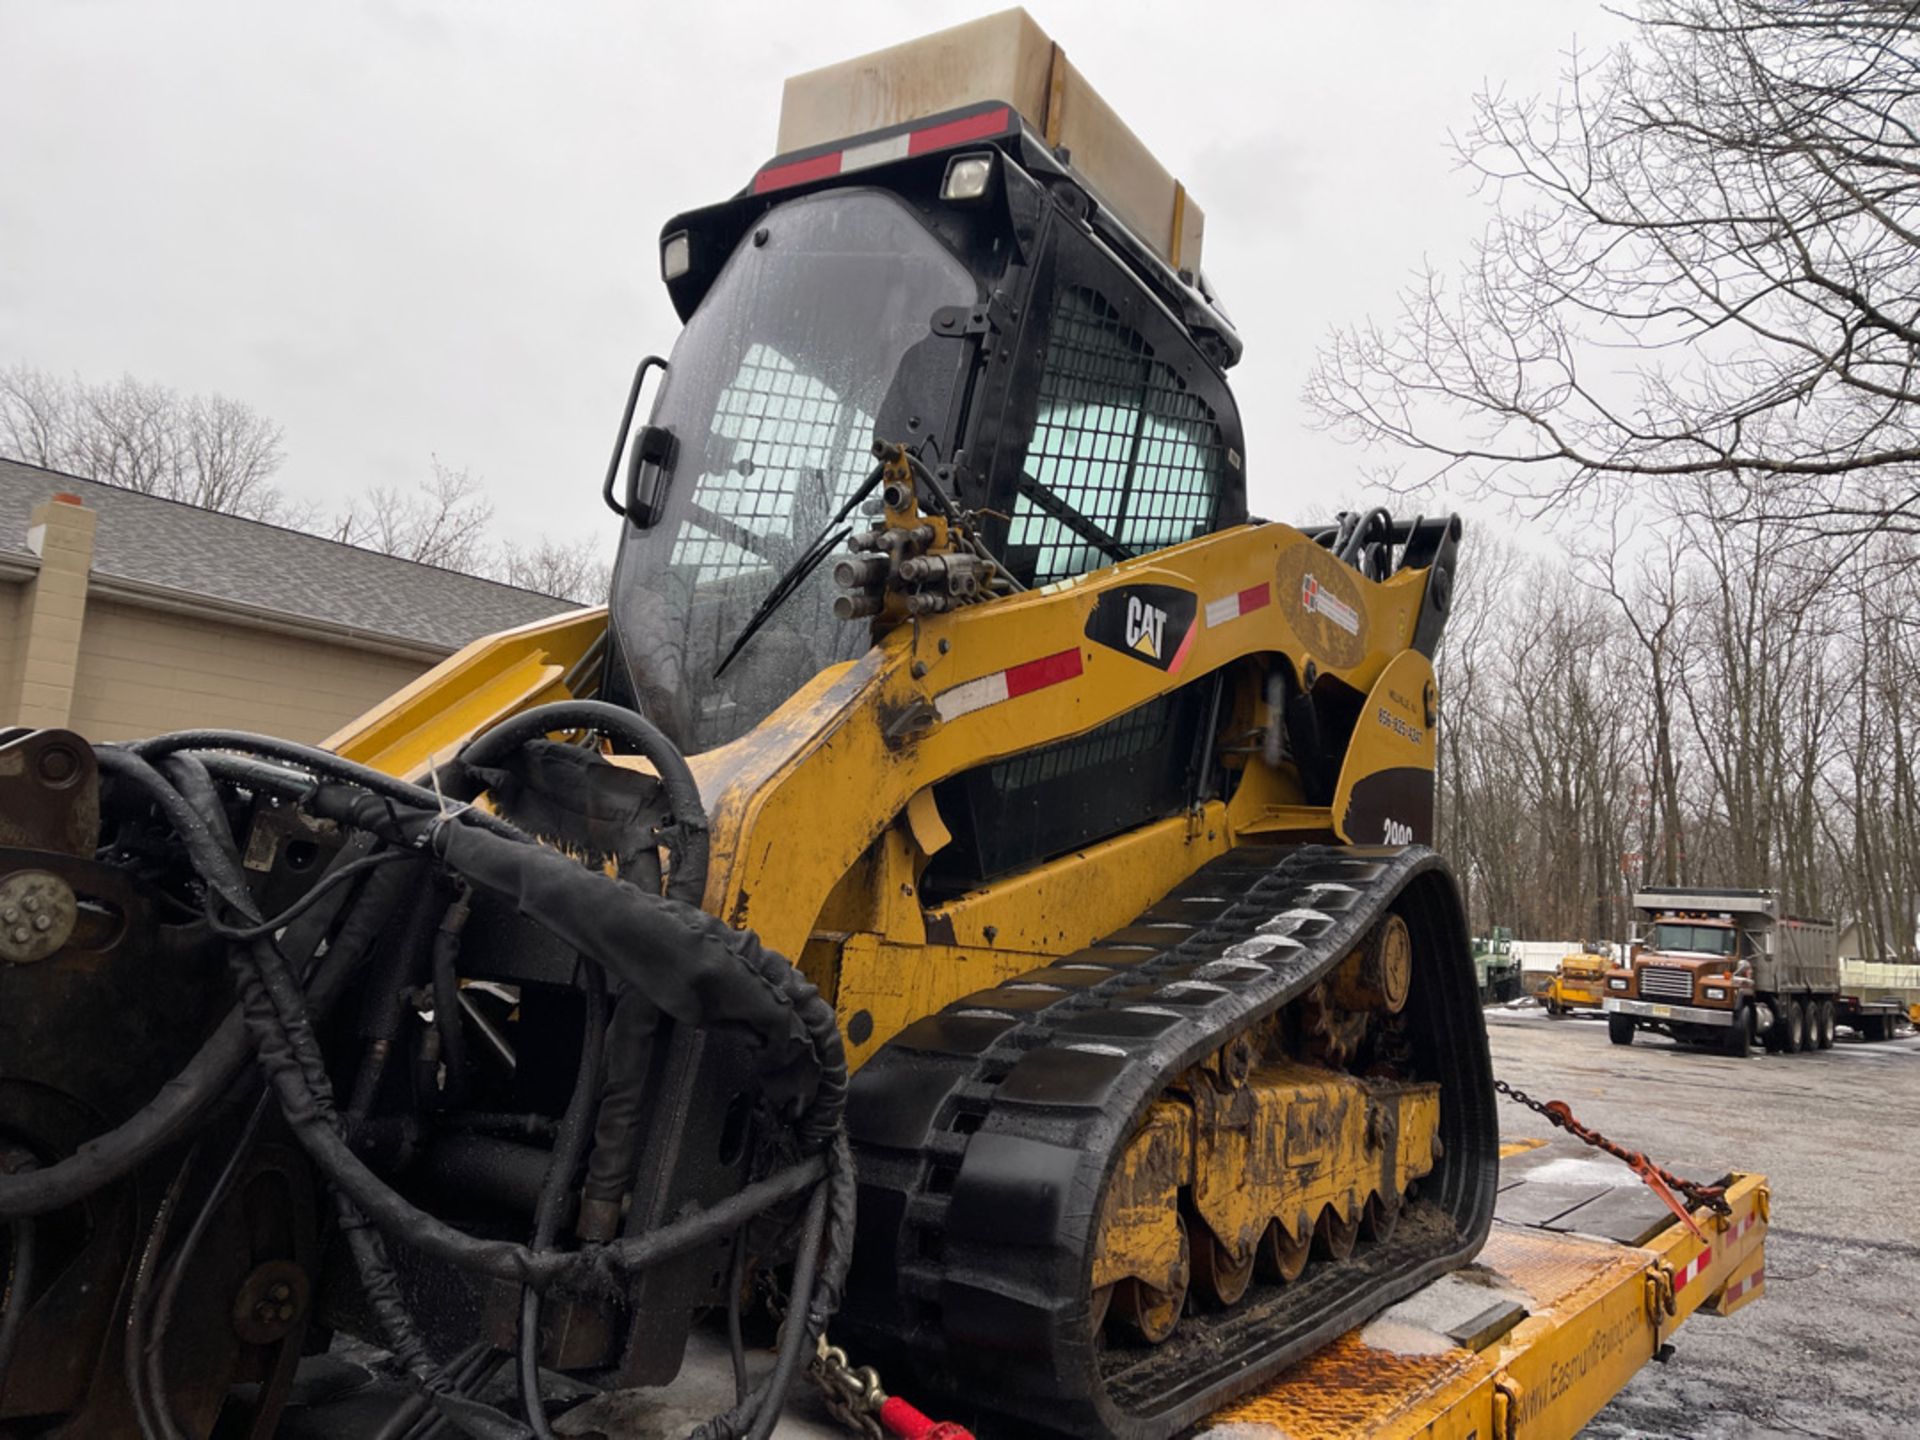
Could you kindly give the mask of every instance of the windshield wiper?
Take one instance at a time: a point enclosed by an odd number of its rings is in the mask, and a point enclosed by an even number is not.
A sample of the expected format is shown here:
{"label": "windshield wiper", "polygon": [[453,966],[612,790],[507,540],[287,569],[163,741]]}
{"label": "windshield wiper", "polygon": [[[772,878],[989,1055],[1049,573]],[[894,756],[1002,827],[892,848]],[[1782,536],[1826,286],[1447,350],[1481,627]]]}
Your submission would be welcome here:
{"label": "windshield wiper", "polygon": [[815,540],[801,553],[775,581],[714,671],[717,680],[748,642],[777,610],[851,533],[851,526],[844,524],[854,509],[875,490],[884,472],[884,466],[876,466],[866,480],[844,504]]}

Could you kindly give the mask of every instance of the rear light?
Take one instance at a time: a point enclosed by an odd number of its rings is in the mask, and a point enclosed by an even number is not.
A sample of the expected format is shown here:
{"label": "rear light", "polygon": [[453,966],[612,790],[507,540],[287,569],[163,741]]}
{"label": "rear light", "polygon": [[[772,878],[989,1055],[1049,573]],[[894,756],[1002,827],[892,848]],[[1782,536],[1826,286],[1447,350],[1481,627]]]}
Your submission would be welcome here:
{"label": "rear light", "polygon": [[688,232],[682,231],[668,236],[663,240],[661,250],[661,268],[664,281],[672,282],[685,275],[691,269],[690,237]]}
{"label": "rear light", "polygon": [[941,188],[941,198],[950,203],[968,203],[980,201],[988,195],[994,175],[994,156],[992,152],[957,155],[949,162]]}

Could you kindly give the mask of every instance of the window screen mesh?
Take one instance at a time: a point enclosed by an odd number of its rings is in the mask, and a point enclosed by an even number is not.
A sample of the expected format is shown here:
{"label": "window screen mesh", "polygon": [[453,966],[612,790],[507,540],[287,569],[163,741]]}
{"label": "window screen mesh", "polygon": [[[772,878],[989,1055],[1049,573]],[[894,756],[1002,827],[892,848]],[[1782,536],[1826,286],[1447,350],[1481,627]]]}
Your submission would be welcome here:
{"label": "window screen mesh", "polygon": [[670,563],[695,567],[707,583],[787,562],[816,537],[869,471],[872,419],[770,347],[755,343],[721,395],[711,422],[712,435],[730,444],[731,459],[718,473],[700,474],[694,486],[695,523],[684,527],[676,539]]}
{"label": "window screen mesh", "polygon": [[1213,413],[1095,291],[1069,286],[1056,301],[1040,386],[1038,418],[1028,449],[1026,472],[1009,531],[1009,561],[1017,567],[1030,557],[1034,583],[1045,583],[1193,538],[1211,527],[1225,464],[1225,448]]}

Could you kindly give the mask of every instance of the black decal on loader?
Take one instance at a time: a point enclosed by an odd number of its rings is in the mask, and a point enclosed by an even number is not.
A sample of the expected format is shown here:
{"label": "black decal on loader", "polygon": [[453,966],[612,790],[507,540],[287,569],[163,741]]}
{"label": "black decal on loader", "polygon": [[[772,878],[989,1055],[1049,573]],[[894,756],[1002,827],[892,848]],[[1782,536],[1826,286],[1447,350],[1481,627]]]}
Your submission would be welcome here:
{"label": "black decal on loader", "polygon": [[1431,844],[1433,835],[1434,773],[1429,769],[1414,767],[1396,767],[1369,774],[1354,785],[1342,825],[1349,843],[1371,845]]}
{"label": "black decal on loader", "polygon": [[1087,638],[1168,673],[1179,673],[1194,635],[1197,598],[1191,591],[1160,585],[1131,585],[1104,592],[1098,599],[1084,631]]}

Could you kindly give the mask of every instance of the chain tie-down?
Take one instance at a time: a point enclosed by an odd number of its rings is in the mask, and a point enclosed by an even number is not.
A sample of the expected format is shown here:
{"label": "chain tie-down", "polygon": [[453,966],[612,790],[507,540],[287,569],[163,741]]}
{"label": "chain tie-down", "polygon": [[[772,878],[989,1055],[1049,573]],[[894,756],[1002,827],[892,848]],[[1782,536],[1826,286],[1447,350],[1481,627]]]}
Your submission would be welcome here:
{"label": "chain tie-down", "polygon": [[1545,1118],[1551,1124],[1628,1164],[1700,1241],[1707,1239],[1679,1197],[1684,1194],[1689,1202],[1723,1216],[1731,1214],[1723,1186],[1701,1184],[1679,1176],[1653,1162],[1642,1152],[1627,1149],[1577,1120],[1564,1101],[1541,1102],[1501,1080],[1494,1079],[1495,1090]]}
{"label": "chain tie-down", "polygon": [[847,1427],[873,1440],[975,1440],[970,1431],[957,1423],[933,1421],[904,1399],[886,1394],[873,1366],[853,1367],[844,1349],[831,1345],[823,1332],[817,1343],[815,1359],[808,1373],[824,1397],[831,1413]]}

